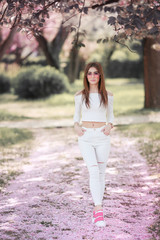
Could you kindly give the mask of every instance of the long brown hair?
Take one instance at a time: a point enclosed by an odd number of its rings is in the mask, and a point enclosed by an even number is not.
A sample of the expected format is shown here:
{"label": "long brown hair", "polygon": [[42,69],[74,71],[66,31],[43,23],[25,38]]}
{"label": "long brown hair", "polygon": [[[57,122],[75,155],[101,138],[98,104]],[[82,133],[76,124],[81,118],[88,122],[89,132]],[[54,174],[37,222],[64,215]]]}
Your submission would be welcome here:
{"label": "long brown hair", "polygon": [[83,100],[85,100],[86,105],[88,108],[90,107],[89,94],[90,89],[88,88],[90,87],[87,76],[88,71],[91,67],[95,67],[99,73],[100,74],[100,78],[98,84],[98,92],[99,92],[101,96],[100,105],[103,104],[105,106],[107,106],[108,100],[107,91],[105,87],[105,82],[103,70],[101,64],[97,62],[90,62],[92,63],[88,63],[85,68],[84,75],[83,86],[84,84],[84,89],[82,90]]}

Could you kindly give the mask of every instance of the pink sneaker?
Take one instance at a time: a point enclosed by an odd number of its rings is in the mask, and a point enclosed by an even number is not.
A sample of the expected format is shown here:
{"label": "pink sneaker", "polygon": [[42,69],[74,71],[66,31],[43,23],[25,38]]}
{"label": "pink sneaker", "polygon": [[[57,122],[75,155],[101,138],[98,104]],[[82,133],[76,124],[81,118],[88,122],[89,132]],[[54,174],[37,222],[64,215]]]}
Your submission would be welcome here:
{"label": "pink sneaker", "polygon": [[95,223],[96,226],[101,227],[105,227],[106,226],[106,222],[104,220],[103,213],[103,209],[100,209],[96,211],[93,211],[93,214],[92,223]]}

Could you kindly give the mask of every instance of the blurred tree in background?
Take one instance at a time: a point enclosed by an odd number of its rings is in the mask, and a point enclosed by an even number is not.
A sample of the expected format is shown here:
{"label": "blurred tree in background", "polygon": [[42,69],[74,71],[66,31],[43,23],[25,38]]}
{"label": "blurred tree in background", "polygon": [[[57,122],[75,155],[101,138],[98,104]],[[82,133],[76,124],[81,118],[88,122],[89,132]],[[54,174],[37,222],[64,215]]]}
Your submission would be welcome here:
{"label": "blurred tree in background", "polygon": [[[60,67],[59,62],[59,55],[66,40],[68,36],[69,32],[66,27],[62,24],[62,18],[60,14],[52,13],[47,21],[45,21],[43,29],[39,30],[38,35],[33,29],[33,34],[44,54],[49,65],[54,67],[57,69],[61,68]],[[55,24],[55,26],[52,25]]]}
{"label": "blurred tree in background", "polygon": [[[160,85],[159,81],[160,75],[158,63],[160,59],[159,50],[160,52],[160,5],[159,0],[102,0],[86,0],[81,1],[69,0],[70,1],[52,0],[47,1],[41,0],[32,0],[27,1],[17,0],[10,0],[6,1],[2,0],[0,3],[0,21],[1,27],[9,27],[10,31],[8,35],[0,44],[1,59],[11,43],[16,31],[25,32],[27,36],[34,36],[45,55],[48,63],[52,66],[59,68],[59,55],[63,45],[67,37],[74,34],[73,41],[72,40],[73,47],[84,47],[88,35],[89,37],[88,21],[88,17],[91,17],[92,24],[96,25],[97,20],[101,20],[106,25],[103,34],[98,35],[98,32],[95,37],[100,36],[97,42],[100,43],[106,43],[112,41],[128,48],[129,45],[126,41],[132,42],[134,39],[142,41],[144,72],[145,94],[145,108],[160,108]],[[78,57],[83,51],[73,49],[71,46],[68,46],[69,51],[71,50],[70,56],[71,60],[68,66],[68,75],[72,75],[71,69],[74,69],[74,77],[69,81],[73,82],[74,78],[78,76],[80,64],[79,65]],[[53,28],[57,19],[57,14],[59,14],[61,21],[57,32],[57,36],[52,37],[49,42],[44,36],[44,30],[47,26],[46,23],[50,18],[52,14],[55,14],[54,22],[52,18],[52,24]],[[112,62],[106,71],[111,74],[116,66],[114,60],[114,47],[106,53],[106,65],[112,57]],[[133,63],[128,67],[133,67],[134,63]],[[129,50],[133,51],[134,47]],[[92,20],[96,17],[96,21]],[[138,68],[139,65],[134,68]]]}

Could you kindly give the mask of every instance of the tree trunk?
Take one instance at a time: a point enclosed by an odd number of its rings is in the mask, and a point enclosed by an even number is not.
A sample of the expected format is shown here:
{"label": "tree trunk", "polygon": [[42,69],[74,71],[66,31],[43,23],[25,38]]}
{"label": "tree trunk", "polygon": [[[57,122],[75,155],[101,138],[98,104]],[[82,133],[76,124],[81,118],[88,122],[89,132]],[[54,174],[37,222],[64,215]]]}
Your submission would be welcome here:
{"label": "tree trunk", "polygon": [[35,37],[38,42],[40,47],[43,51],[46,57],[48,64],[58,69],[59,69],[59,55],[63,45],[69,33],[69,32],[66,31],[66,27],[64,27],[61,23],[61,25],[58,32],[56,36],[52,41],[50,44],[49,44],[43,35],[43,33],[40,35],[35,35]]}
{"label": "tree trunk", "polygon": [[73,46],[71,50],[69,59],[70,59],[68,66],[68,75],[67,73],[69,80],[70,81],[68,82],[73,83],[77,77],[77,73],[79,64],[79,49]]}
{"label": "tree trunk", "polygon": [[6,52],[8,48],[9,48],[16,33],[17,29],[16,25],[14,28],[12,28],[7,37],[0,45],[0,60],[1,60],[3,56]]}
{"label": "tree trunk", "polygon": [[59,64],[58,66],[57,61],[55,61],[52,57],[52,55],[49,49],[47,40],[45,38],[43,35],[35,35],[36,40],[38,41],[39,45],[43,52],[49,65],[55,67],[57,69],[59,69]]}
{"label": "tree trunk", "polygon": [[61,25],[58,32],[56,36],[52,41],[50,45],[50,49],[52,56],[52,60],[53,58],[56,63],[57,63],[57,64],[59,68],[59,55],[63,46],[63,45],[67,38],[69,33],[69,31],[67,31],[66,27],[62,26],[64,25],[62,23]]}
{"label": "tree trunk", "polygon": [[147,108],[160,108],[160,51],[157,50],[155,44],[160,44],[160,39],[156,40],[151,38],[148,38],[144,39],[144,80],[145,98],[144,107]]}

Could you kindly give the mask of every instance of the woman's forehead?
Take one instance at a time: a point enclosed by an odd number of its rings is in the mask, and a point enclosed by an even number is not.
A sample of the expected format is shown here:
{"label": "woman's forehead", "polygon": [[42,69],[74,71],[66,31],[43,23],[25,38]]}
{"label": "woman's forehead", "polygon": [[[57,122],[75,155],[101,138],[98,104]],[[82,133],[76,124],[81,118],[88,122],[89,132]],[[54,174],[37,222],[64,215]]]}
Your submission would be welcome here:
{"label": "woman's forehead", "polygon": [[93,67],[90,67],[88,71],[93,72],[98,71],[97,68]]}

